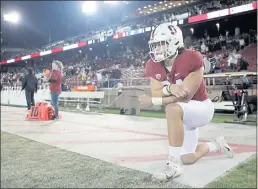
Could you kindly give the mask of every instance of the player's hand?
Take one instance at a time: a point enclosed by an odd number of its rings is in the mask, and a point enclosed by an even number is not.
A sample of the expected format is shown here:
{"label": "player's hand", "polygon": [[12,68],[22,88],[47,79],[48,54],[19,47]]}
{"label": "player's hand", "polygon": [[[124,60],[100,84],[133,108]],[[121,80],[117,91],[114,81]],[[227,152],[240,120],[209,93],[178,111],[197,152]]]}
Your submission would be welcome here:
{"label": "player's hand", "polygon": [[186,98],[190,95],[190,94],[189,90],[182,85],[179,85],[173,84],[171,85],[170,86],[170,90],[172,95],[176,96],[175,97],[179,99]]}
{"label": "player's hand", "polygon": [[139,95],[139,100],[140,104],[144,106],[145,107],[149,107],[153,105],[152,102],[152,101],[151,97],[145,94],[140,96]]}

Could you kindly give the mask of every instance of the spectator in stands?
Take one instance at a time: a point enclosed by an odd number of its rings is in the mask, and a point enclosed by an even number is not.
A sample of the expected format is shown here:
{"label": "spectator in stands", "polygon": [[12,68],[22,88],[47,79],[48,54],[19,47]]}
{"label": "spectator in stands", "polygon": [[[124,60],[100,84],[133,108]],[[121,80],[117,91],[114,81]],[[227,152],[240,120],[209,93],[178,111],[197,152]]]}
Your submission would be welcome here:
{"label": "spectator in stands", "polygon": [[22,89],[20,90],[24,90],[25,88],[25,94],[27,105],[27,110],[29,111],[31,108],[31,106],[35,106],[34,93],[35,92],[37,92],[38,86],[37,79],[33,72],[33,70],[32,68],[28,68],[28,74],[23,78],[22,83]]}
{"label": "spectator in stands", "polygon": [[[123,87],[123,83],[122,82],[118,82],[117,84],[118,94],[117,92],[117,96],[118,98],[121,94],[122,96]],[[120,114],[122,110],[123,112],[123,108],[121,105],[120,110]]]}
{"label": "spectator in stands", "polygon": [[214,68],[215,73],[221,73],[221,58],[216,58]]}
{"label": "spectator in stands", "polygon": [[62,90],[61,86],[62,80],[63,65],[62,62],[58,61],[53,61],[52,66],[52,72],[48,81],[50,82],[51,101],[52,106],[53,106],[55,111],[55,115],[54,119],[58,120],[59,118],[59,110],[58,106],[59,96],[61,94]]}
{"label": "spectator in stands", "polygon": [[87,77],[86,72],[83,70],[81,77],[82,83],[82,85],[86,85]]}
{"label": "spectator in stands", "polygon": [[238,54],[236,54],[236,50],[234,49],[232,53],[231,53],[228,61],[230,69],[233,71],[235,71],[237,67],[238,58],[241,56]]}
{"label": "spectator in stands", "polygon": [[224,69],[226,65],[225,55],[223,55],[221,59],[220,63],[221,73],[223,69]]}
{"label": "spectator in stands", "polygon": [[204,58],[204,69],[205,67],[204,73],[206,74],[210,73],[211,69],[211,64],[208,58],[206,57],[208,56],[204,56],[203,60]]}
{"label": "spectator in stands", "polygon": [[239,72],[245,71],[249,70],[248,69],[249,64],[248,64],[247,60],[242,57],[241,57],[239,61]]}
{"label": "spectator in stands", "polygon": [[122,82],[118,82],[117,85],[118,92],[117,96],[120,96],[122,93],[123,83]]}
{"label": "spectator in stands", "polygon": [[204,54],[206,53],[206,46],[204,40],[201,45],[201,53]]}
{"label": "spectator in stands", "polygon": [[255,40],[255,34],[256,32],[252,29],[250,29],[249,33],[250,37],[250,41],[252,44]]}
{"label": "spectator in stands", "polygon": [[243,49],[245,46],[245,41],[243,37],[241,37],[239,41],[240,49]]}
{"label": "spectator in stands", "polygon": [[[113,64],[120,65],[119,69],[121,70],[121,79],[126,79],[133,76],[142,77],[143,73],[140,69],[144,67],[142,62],[146,62],[148,56],[148,49],[145,42],[141,41],[146,37],[149,37],[149,33],[146,33],[137,38],[138,35],[131,37],[129,44],[127,38],[122,42],[120,42],[119,49],[110,44],[108,48],[101,48],[97,45],[90,49],[91,52],[81,49],[78,54],[78,49],[66,51],[55,55],[58,60],[62,61],[65,67],[62,77],[64,78],[64,83],[72,89],[74,84],[82,83],[81,74],[84,69],[86,72],[87,80],[92,79],[91,81],[98,80],[97,84],[102,87],[101,83],[105,83],[104,87],[110,87],[114,86],[119,78],[113,75]],[[213,37],[212,33],[208,33],[209,29],[205,27],[204,35],[202,40],[196,39],[194,30],[190,30],[189,36],[185,39],[185,46],[195,50],[199,50],[204,53],[215,52],[227,48],[227,49],[231,48],[240,49],[240,45],[245,48],[250,42],[252,43],[256,41],[256,30],[250,30],[248,34],[242,34],[239,26],[234,30],[222,27],[220,31],[223,35]],[[213,1],[199,4],[194,7],[190,4],[186,8],[182,7],[179,11],[173,9],[140,18],[131,22],[130,23],[132,29],[143,28],[142,24],[150,26],[153,25],[157,25],[165,20],[168,20],[172,22],[183,15],[193,16],[196,14],[205,13],[216,10],[228,8],[249,2],[249,0],[233,1],[234,0]],[[34,49],[17,54],[11,53],[17,57],[30,54],[41,51],[49,50],[56,47],[62,47],[66,44],[73,44],[79,41],[81,37],[85,40],[91,40],[94,33],[106,33],[111,30],[110,36],[116,33],[115,28],[107,28],[107,31],[91,31],[84,36],[80,36],[50,44],[39,49]],[[5,86],[13,86],[20,85],[20,80],[23,76],[24,70],[20,68],[15,68],[4,75],[2,84]],[[46,60],[33,59],[36,63],[35,66],[38,70],[37,73],[45,67]],[[248,58],[251,70],[256,58],[252,60]],[[212,71],[216,71],[214,69],[215,61],[209,60],[212,65]],[[112,73],[108,75],[104,74],[102,79],[101,72],[107,71]],[[96,76],[98,79],[91,75],[92,72],[97,72]],[[37,83],[42,83],[41,79]],[[224,66],[221,63],[222,70]],[[3,53],[7,55],[7,51]],[[241,36],[244,41],[241,41]],[[227,29],[226,32],[222,30]],[[103,70],[100,72],[96,71]]]}

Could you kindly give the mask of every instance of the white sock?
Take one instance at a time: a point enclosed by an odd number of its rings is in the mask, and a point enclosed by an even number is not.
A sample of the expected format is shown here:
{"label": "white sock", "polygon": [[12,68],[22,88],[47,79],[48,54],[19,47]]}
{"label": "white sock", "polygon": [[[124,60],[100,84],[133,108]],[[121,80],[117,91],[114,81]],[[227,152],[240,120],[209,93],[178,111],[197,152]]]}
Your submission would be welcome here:
{"label": "white sock", "polygon": [[181,147],[176,147],[170,146],[169,149],[169,159],[171,162],[171,159],[177,163],[181,162],[180,161],[180,159]]}
{"label": "white sock", "polygon": [[218,150],[216,146],[211,142],[207,142],[206,144],[208,144],[209,148],[209,152],[214,152]]}

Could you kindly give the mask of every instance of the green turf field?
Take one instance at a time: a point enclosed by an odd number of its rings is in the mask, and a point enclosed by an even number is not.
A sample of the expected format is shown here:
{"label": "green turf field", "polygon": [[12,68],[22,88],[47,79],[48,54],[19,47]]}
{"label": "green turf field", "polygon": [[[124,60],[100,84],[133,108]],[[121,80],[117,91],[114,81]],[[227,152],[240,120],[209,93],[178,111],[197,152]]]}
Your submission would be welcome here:
{"label": "green turf field", "polygon": [[[51,146],[37,142],[21,137],[4,132],[1,132],[1,188],[41,188],[45,187],[52,188],[133,188],[186,188],[189,187],[172,182],[162,183],[151,182],[149,174],[116,165],[75,153]],[[255,155],[248,160],[216,180],[206,186],[209,188],[256,188],[257,168],[256,163],[257,159]]]}
{"label": "green turf field", "polygon": [[171,182],[163,183],[151,182],[151,175],[146,173],[116,165],[83,155],[68,151],[42,143],[37,142],[21,137],[4,132],[1,132],[1,188],[185,188],[187,186]]}
{"label": "green turf field", "polygon": [[223,176],[212,182],[205,187],[210,188],[257,188],[257,155],[253,155],[253,156],[243,163],[238,166],[234,168]]}
{"label": "green turf field", "polygon": [[[64,150],[7,133],[1,131],[1,187],[5,188],[12,187],[30,188],[49,187],[78,188],[93,187],[108,187],[112,188],[116,187],[133,188],[183,188],[188,187],[171,182],[163,184],[154,183],[149,180],[150,175],[137,171],[129,169],[108,163],[92,158]],[[256,180],[257,176],[257,153],[246,161],[217,179],[206,186],[208,188],[257,188],[257,184]],[[224,123],[225,120],[232,120],[236,117],[232,115],[224,115],[216,114],[211,122],[218,123]],[[140,115],[146,117],[165,118],[165,113],[159,112],[151,112],[143,111]],[[107,109],[103,113],[119,114],[119,110]],[[66,112],[72,109],[67,107]],[[251,119],[256,120],[256,118]]]}

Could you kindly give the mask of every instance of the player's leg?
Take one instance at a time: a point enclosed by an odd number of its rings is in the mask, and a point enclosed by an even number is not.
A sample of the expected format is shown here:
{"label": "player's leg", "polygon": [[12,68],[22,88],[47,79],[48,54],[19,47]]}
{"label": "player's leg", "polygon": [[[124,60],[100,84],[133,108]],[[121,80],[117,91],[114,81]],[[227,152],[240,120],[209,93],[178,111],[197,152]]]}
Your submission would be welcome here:
{"label": "player's leg", "polygon": [[[199,160],[200,158],[204,157],[207,153],[215,151],[218,151],[225,148],[219,146],[218,144],[222,144],[221,142],[217,142],[220,140],[221,141],[223,140],[222,137],[217,138],[217,139],[210,142],[199,144],[198,145],[199,128],[195,128],[197,129],[191,130],[184,129],[184,140],[183,145],[181,149],[181,156],[180,156],[182,164],[192,164]],[[225,142],[223,146],[227,145]],[[185,129],[186,128],[188,127],[184,125]],[[231,157],[227,155],[228,154],[225,154],[229,157]]]}
{"label": "player's leg", "polygon": [[[171,103],[166,106],[166,113],[168,129],[169,145],[169,153],[168,162],[164,171],[160,173],[152,175],[154,180],[166,181],[174,178],[178,176],[182,173],[180,166],[181,153],[184,141],[187,138],[184,138],[184,134],[188,134],[184,132],[185,129],[190,131],[209,123],[212,118],[214,113],[214,109],[213,105],[211,101],[205,102],[191,101],[187,103]],[[195,137],[195,143],[196,143],[190,153],[194,153],[196,149],[198,141],[198,137]],[[184,127],[182,123],[189,125],[188,127]],[[205,153],[207,152],[202,152]]]}
{"label": "player's leg", "polygon": [[226,142],[223,136],[221,136],[209,142],[200,144],[198,146],[198,128],[207,124],[211,121],[214,113],[213,106],[210,101],[204,102],[195,101],[191,101],[187,104],[179,103],[185,112],[183,121],[185,129],[185,135],[184,142],[181,155],[181,159],[182,163],[187,164],[191,164],[195,162],[205,155],[210,152],[221,151],[228,157],[233,157],[233,151]]}
{"label": "player's leg", "polygon": [[34,93],[35,92],[31,92],[31,105],[34,106],[35,106]]}
{"label": "player's leg", "polygon": [[196,148],[196,151],[192,153],[189,153],[181,155],[181,160],[183,164],[192,164],[194,163],[201,158],[206,155],[209,151],[209,146],[205,143],[201,144],[198,144]]}
{"label": "player's leg", "polygon": [[197,128],[193,130],[189,130],[185,129],[184,132],[184,142],[181,151],[181,156],[180,156],[182,164],[191,164],[195,162],[202,157],[206,155],[209,151],[209,146],[206,144],[198,144],[198,142],[199,128]]}
{"label": "player's leg", "polygon": [[56,108],[57,112],[56,110],[56,116],[55,114],[57,120],[58,118],[59,120],[59,104],[58,106],[59,100],[59,94],[56,94]]}
{"label": "player's leg", "polygon": [[58,119],[58,94],[51,92],[51,103],[55,111],[55,119]]}
{"label": "player's leg", "polygon": [[210,151],[209,146],[207,143],[202,144],[198,144],[199,128],[198,128],[191,130],[186,130],[187,126],[184,125],[184,140],[183,145],[181,149],[180,158],[182,163],[185,164],[191,164],[195,162],[199,159],[204,156]]}
{"label": "player's leg", "polygon": [[25,95],[27,104],[27,110],[30,110],[31,106],[31,92],[29,92],[25,91]]}
{"label": "player's leg", "polygon": [[183,110],[178,104],[173,103],[166,105],[166,113],[168,132],[169,147],[169,151],[168,160],[164,170],[161,172],[153,175],[152,178],[153,180],[162,181],[167,181],[174,178],[178,177],[182,172],[182,170],[180,166],[180,158],[181,148],[183,144],[184,138],[183,116],[184,115]]}
{"label": "player's leg", "polygon": [[[230,158],[233,158],[234,154],[233,151],[229,145],[228,145],[223,136],[221,136],[215,139],[210,142],[199,144],[197,146],[195,152],[191,152],[191,150],[187,151],[181,155],[181,162],[184,164],[192,164],[199,160],[199,159],[203,157],[210,152],[216,152],[220,151],[226,156]],[[191,147],[188,149],[192,149]],[[193,144],[192,142],[191,146]]]}
{"label": "player's leg", "polygon": [[184,119],[183,119],[185,131],[185,135],[184,142],[181,153],[181,162],[184,164],[190,164],[194,163],[199,159],[204,156],[210,151],[210,147],[208,143],[198,144],[199,134],[199,127],[203,126],[209,123],[213,117],[214,113],[214,108],[212,103],[211,105],[209,100],[207,100],[207,103],[203,102],[195,101],[192,100],[188,103],[176,103],[181,106],[184,111]]}

